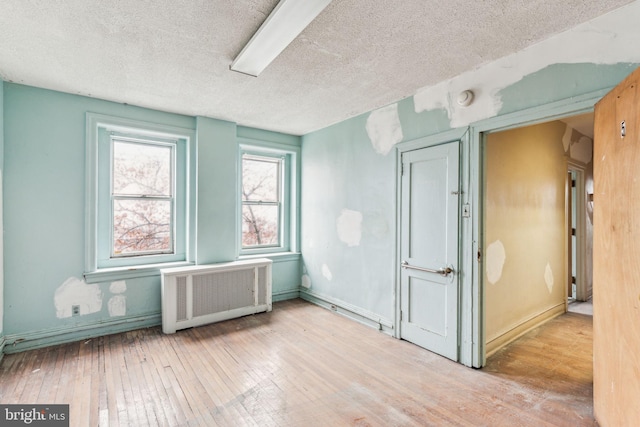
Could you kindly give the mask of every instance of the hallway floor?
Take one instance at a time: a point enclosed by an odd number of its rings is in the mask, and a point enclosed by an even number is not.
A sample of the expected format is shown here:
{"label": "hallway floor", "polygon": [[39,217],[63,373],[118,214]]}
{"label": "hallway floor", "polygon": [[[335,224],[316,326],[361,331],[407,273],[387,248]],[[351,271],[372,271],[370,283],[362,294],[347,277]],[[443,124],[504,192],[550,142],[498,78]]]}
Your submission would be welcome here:
{"label": "hallway floor", "polygon": [[570,312],[588,315],[593,317],[593,304],[591,299],[584,302],[578,301],[574,301],[569,303],[568,311]]}

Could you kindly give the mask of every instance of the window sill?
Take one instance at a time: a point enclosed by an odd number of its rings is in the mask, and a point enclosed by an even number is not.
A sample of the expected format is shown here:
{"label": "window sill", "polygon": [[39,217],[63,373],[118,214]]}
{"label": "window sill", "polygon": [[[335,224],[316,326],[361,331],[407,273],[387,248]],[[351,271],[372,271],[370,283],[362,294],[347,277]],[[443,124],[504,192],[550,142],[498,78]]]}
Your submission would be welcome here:
{"label": "window sill", "polygon": [[159,264],[150,264],[144,265],[123,267],[99,269],[99,270],[84,273],[85,282],[89,284],[96,283],[145,277],[154,276],[160,276],[160,269],[179,267],[193,265],[193,263],[181,261],[183,262],[170,262]]}
{"label": "window sill", "polygon": [[272,253],[248,254],[241,255],[237,258],[240,260],[246,259],[263,258],[271,259],[275,263],[282,262],[295,261],[299,261],[301,256],[300,252],[276,252]]}

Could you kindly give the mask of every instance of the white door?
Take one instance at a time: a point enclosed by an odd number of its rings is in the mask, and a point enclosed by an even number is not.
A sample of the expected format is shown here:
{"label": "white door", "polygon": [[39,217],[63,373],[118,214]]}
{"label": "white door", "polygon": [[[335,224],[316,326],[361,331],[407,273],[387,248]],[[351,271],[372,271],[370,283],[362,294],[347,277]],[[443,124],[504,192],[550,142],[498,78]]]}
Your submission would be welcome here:
{"label": "white door", "polygon": [[456,269],[458,261],[459,174],[459,141],[402,153],[401,204],[401,279],[400,296],[401,314],[400,337],[453,360],[458,361],[458,273]]}

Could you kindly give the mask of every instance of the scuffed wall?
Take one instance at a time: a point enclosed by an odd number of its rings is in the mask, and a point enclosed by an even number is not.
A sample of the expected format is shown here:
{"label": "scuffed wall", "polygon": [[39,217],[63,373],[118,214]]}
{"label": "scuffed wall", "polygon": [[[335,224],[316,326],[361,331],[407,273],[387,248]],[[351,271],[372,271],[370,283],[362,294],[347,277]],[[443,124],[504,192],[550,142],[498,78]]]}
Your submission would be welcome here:
{"label": "scuffed wall", "polygon": [[[4,228],[5,256],[4,329],[8,342],[19,341],[7,351],[16,351],[21,346],[46,344],[48,338],[69,340],[91,334],[93,328],[105,333],[160,323],[160,274],[141,277],[111,278],[99,283],[87,283],[83,278],[85,262],[85,113],[89,112],[192,129],[204,120],[15,84],[4,83],[5,162],[4,175]],[[237,132],[255,139],[288,143],[299,146],[301,138],[248,128],[236,129],[236,125],[206,118],[206,130],[198,133],[202,168],[196,180],[206,181],[207,185],[199,185],[198,202],[194,191],[192,207],[201,209],[197,224],[192,224],[202,263],[228,261],[237,257],[236,215],[235,177],[237,154]],[[292,255],[284,260],[273,260],[273,292],[295,298],[300,282],[300,258]],[[232,128],[232,132],[210,132],[216,124],[225,129]]]}
{"label": "scuffed wall", "polygon": [[485,300],[486,342],[490,343],[524,323],[564,303],[567,268],[565,262],[565,199],[566,165],[562,140],[566,125],[560,121],[489,134],[486,143],[485,171],[486,175],[485,212]]}
{"label": "scuffed wall", "polygon": [[302,249],[305,272],[301,280],[303,289],[313,294],[358,307],[362,311],[390,325],[393,314],[394,260],[395,230],[395,156],[393,148],[402,138],[402,126],[396,104],[303,137],[302,158]]}
{"label": "scuffed wall", "polygon": [[[636,2],[568,30],[527,48],[445,81],[420,89],[414,97],[415,112],[420,112],[442,109],[446,111],[452,127],[461,127],[480,120],[496,116],[511,108],[505,101],[501,92],[527,77],[555,64],[613,64],[627,62],[640,62],[640,51],[630,48],[640,36],[640,28],[637,24],[640,13],[640,3]],[[456,102],[458,93],[470,89],[478,95],[471,106],[463,107]]]}
{"label": "scuffed wall", "polygon": [[[382,319],[393,320],[395,275],[394,264],[396,231],[395,144],[450,130],[451,124],[446,108],[427,109],[416,113],[414,98],[407,98],[397,103],[303,136],[302,157],[301,241],[304,266],[300,277],[301,291],[323,296]],[[569,97],[585,94],[616,84],[628,74],[634,65],[623,63],[612,65],[578,64],[553,64],[518,81],[499,92],[503,102],[500,114],[547,104]],[[537,274],[543,291],[548,295],[552,277],[554,293],[559,291],[562,278],[552,262],[545,281],[546,260]],[[496,281],[502,276],[503,264],[495,261],[493,273]],[[562,139],[565,128],[563,124],[557,137],[559,156],[563,154]],[[510,262],[510,251],[504,246],[504,263]],[[340,218],[345,211],[349,221]],[[442,93],[445,98],[456,93]]]}

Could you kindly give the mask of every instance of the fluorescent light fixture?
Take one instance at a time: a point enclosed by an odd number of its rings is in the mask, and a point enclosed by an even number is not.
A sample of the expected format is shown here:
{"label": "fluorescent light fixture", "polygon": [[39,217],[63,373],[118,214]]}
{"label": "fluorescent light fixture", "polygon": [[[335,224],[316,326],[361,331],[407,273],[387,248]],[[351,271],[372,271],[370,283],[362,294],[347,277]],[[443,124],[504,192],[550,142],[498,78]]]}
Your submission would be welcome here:
{"label": "fluorescent light fixture", "polygon": [[230,66],[231,70],[257,77],[325,8],[332,0],[281,0]]}

